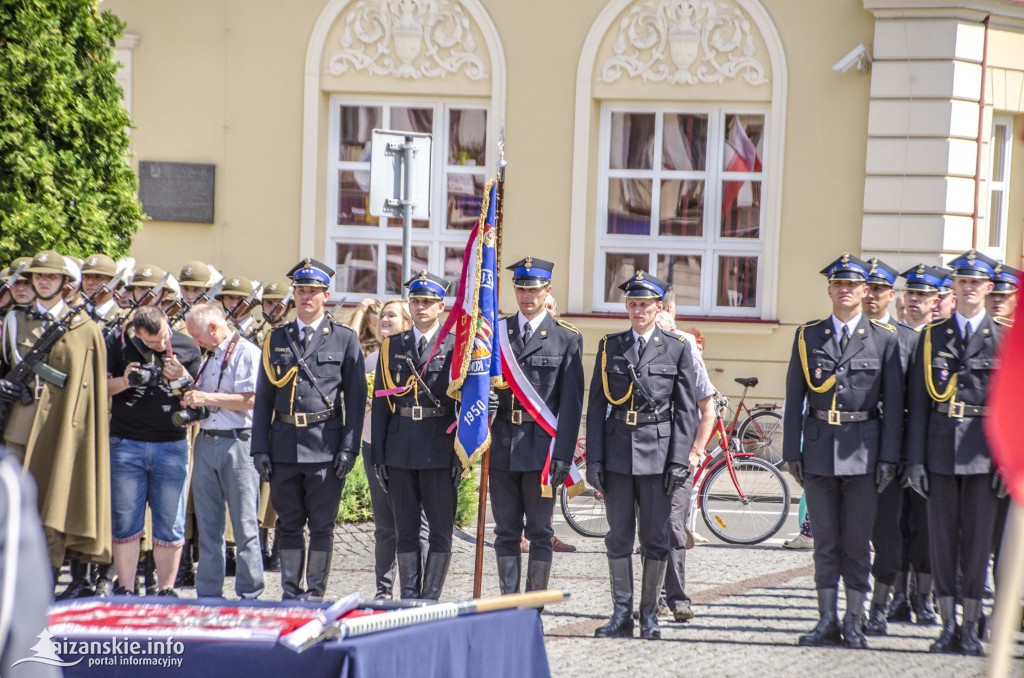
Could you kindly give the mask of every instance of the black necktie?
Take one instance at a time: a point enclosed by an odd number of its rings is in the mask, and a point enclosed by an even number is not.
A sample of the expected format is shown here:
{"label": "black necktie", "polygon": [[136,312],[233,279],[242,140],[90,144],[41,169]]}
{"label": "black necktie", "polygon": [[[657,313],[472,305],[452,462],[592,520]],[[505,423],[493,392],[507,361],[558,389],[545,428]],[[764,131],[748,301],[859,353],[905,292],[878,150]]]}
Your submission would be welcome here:
{"label": "black necktie", "polygon": [[638,340],[638,357],[642,357],[644,351],[646,346],[646,340],[641,336]]}
{"label": "black necktie", "polygon": [[418,343],[418,350],[421,362],[426,356],[427,348],[427,339],[425,335],[422,335]]}
{"label": "black necktie", "polygon": [[964,327],[963,336],[963,344],[965,348],[968,344],[971,336],[971,327],[970,323],[965,323]]}
{"label": "black necktie", "polygon": [[532,336],[532,327],[531,323],[526,323],[524,326],[522,336],[523,345],[525,346],[529,341]]}
{"label": "black necktie", "polygon": [[308,326],[303,327],[303,348],[307,348],[310,342],[313,332],[313,327],[306,325]]}
{"label": "black necktie", "polygon": [[845,353],[849,342],[850,337],[848,327],[847,325],[843,325],[841,334],[840,343],[840,347],[841,353]]}

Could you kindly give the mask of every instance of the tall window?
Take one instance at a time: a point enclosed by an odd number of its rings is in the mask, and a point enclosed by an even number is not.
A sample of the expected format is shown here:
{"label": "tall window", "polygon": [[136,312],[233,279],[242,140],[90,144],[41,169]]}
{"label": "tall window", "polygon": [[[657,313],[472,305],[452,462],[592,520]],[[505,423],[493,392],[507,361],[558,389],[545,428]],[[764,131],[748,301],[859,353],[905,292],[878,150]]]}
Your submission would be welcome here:
{"label": "tall window", "polygon": [[373,218],[369,213],[370,144],[372,130],[376,128],[432,134],[431,185],[431,219],[413,221],[411,274],[423,269],[442,274],[452,282],[452,295],[456,290],[468,231],[477,221],[487,174],[487,106],[423,100],[363,101],[334,96],[331,103],[327,238],[328,263],[336,267],[335,294],[353,299],[369,295],[376,296],[399,294],[402,286],[402,218]]}
{"label": "tall window", "polygon": [[988,247],[1001,250],[1005,249],[1005,241],[1009,193],[1010,158],[1011,142],[1013,138],[1010,118],[998,117],[993,120],[993,130],[990,143],[991,167],[989,185]]}
{"label": "tall window", "polygon": [[595,310],[621,311],[622,294],[617,286],[637,270],[649,271],[672,285],[679,313],[712,316],[760,316],[761,302],[759,283],[765,263],[762,202],[765,111],[761,107],[605,105],[602,110],[600,195],[594,299]]}

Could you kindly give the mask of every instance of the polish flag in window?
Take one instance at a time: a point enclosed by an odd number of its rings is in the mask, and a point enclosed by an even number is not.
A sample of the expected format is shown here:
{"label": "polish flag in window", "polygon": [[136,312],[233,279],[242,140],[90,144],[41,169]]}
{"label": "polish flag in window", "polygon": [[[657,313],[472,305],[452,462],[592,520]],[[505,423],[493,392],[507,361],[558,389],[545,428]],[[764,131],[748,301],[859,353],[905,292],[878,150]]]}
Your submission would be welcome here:
{"label": "polish flag in window", "polygon": [[[739,116],[730,116],[731,124],[725,141],[724,162],[724,172],[760,172],[762,168],[761,160],[753,143],[747,135],[741,123]],[[722,209],[723,219],[727,216],[736,200],[743,185],[743,181],[724,181],[724,187]]]}

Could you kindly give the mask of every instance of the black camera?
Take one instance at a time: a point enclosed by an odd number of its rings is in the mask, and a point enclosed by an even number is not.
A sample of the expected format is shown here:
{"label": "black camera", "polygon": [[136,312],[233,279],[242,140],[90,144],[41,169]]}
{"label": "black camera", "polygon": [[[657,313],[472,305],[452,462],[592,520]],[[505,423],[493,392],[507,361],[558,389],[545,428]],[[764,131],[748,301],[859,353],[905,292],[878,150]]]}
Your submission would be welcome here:
{"label": "black camera", "polygon": [[180,427],[184,427],[196,422],[209,418],[210,414],[208,407],[199,407],[197,408],[188,408],[175,412],[171,414],[171,420],[174,425]]}
{"label": "black camera", "polygon": [[130,372],[127,376],[128,385],[133,387],[144,386],[158,382],[162,374],[161,368],[154,364],[145,364]]}

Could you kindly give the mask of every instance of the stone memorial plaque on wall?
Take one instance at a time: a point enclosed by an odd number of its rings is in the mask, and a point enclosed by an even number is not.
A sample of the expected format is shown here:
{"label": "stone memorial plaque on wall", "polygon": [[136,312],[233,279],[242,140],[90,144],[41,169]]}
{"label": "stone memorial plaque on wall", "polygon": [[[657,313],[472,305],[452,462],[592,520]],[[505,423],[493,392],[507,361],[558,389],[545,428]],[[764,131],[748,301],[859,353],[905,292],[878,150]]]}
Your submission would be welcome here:
{"label": "stone memorial plaque on wall", "polygon": [[214,189],[215,165],[211,164],[168,162],[139,161],[139,196],[144,212],[155,221],[207,223],[214,223]]}

